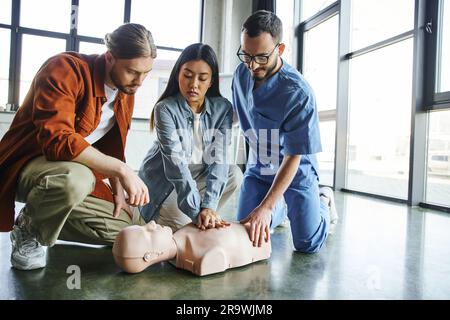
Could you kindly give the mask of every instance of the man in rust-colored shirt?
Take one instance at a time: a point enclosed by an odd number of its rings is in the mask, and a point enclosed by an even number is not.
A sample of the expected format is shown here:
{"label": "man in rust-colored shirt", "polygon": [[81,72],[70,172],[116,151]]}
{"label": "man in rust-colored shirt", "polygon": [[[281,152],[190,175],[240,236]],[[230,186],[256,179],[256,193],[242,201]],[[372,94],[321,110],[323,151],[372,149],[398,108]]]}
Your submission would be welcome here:
{"label": "man in rust-colored shirt", "polygon": [[[72,52],[61,53],[47,60],[39,70],[23,103],[17,112],[10,128],[0,143],[0,231],[11,231],[12,250],[11,261],[13,267],[25,270],[40,268],[46,266],[46,254],[43,246],[51,246],[59,239],[96,244],[112,244],[118,232],[133,222],[130,206],[144,205],[149,201],[148,190],[136,173],[124,163],[124,152],[127,132],[130,126],[134,103],[134,94],[152,68],[153,61],[156,57],[156,49],[151,33],[139,24],[124,24],[104,38],[108,50],[103,55],[85,55]],[[15,200],[26,203],[14,223],[14,208]]]}

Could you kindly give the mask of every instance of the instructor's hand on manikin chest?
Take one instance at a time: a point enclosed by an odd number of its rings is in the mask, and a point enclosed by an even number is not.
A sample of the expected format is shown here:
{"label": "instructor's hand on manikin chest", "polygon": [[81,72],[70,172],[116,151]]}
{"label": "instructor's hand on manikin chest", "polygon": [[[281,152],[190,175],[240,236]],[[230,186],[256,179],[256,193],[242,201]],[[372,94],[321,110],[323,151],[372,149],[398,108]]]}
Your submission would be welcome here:
{"label": "instructor's hand on manikin chest", "polygon": [[239,222],[243,224],[250,223],[250,228],[249,233],[250,239],[253,243],[253,246],[261,247],[264,241],[268,242],[270,237],[270,229],[269,231],[271,221],[272,213],[271,209],[261,205],[256,208],[244,219]]}

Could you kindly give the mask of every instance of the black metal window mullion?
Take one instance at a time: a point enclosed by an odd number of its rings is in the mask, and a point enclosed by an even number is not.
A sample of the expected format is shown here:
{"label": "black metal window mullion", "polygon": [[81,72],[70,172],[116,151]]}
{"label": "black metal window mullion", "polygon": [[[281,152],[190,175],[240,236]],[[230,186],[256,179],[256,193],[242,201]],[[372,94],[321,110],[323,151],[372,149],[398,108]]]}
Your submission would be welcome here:
{"label": "black metal window mullion", "polygon": [[125,0],[124,9],[124,23],[129,23],[131,20],[131,4],[132,6],[131,0]]}
{"label": "black metal window mullion", "polygon": [[[42,30],[32,28],[22,27],[20,25],[20,16],[21,0],[16,0],[12,2],[12,6],[11,25],[4,25],[11,29],[10,53],[9,76],[8,103],[12,104],[11,110],[15,111],[19,107],[21,63],[22,61],[22,43],[24,34],[62,39],[66,40],[66,50],[74,50],[71,30],[69,34],[64,33]],[[72,0],[72,2],[78,3],[78,0]]]}
{"label": "black metal window mullion", "polygon": [[[421,52],[423,56],[422,60],[423,88],[422,92],[423,96],[421,105],[416,105],[417,115],[423,117],[424,111],[430,112],[437,110],[450,109],[450,92],[437,92],[438,78],[441,72],[446,72],[446,70],[442,70],[438,60],[438,53],[441,53],[440,32],[439,27],[443,20],[443,14],[440,0],[427,0],[424,5],[425,9],[425,20],[419,34],[424,38]],[[429,201],[425,197],[425,190],[423,190],[421,196],[423,197],[416,196],[416,200],[413,204],[418,202],[419,207],[447,212],[450,212],[450,207],[432,204],[425,201]],[[428,118],[423,120],[422,131],[428,142]],[[422,169],[423,178],[419,181],[426,189],[425,182],[428,175],[425,173],[428,166],[424,163]],[[427,162],[423,158],[423,162]],[[426,153],[428,156],[428,149]]]}
{"label": "black metal window mullion", "polygon": [[305,26],[304,24],[300,24],[296,29],[295,34],[298,40],[297,41],[297,63],[296,67],[299,72],[303,74],[303,66],[304,46],[304,42]]}
{"label": "black metal window mullion", "polygon": [[22,42],[22,38],[19,33],[20,17],[20,10],[21,0],[12,1],[11,32],[10,57],[9,82],[8,100],[12,105],[11,109],[14,110],[17,108],[19,100],[19,90],[18,90],[20,82],[21,53]]}
{"label": "black metal window mullion", "polygon": [[436,13],[435,13],[437,17],[436,22],[436,33],[435,38],[437,39],[436,42],[436,66],[435,70],[436,72],[435,76],[436,82],[436,89],[437,89],[440,77],[442,73],[439,61],[439,59],[437,59],[437,53],[442,52],[442,41],[439,41],[439,38],[441,38],[440,33],[442,31],[441,28],[443,21],[444,14],[442,6],[442,1],[438,1]]}
{"label": "black metal window mullion", "polygon": [[315,14],[306,20],[301,23],[304,25],[305,32],[310,30],[334,16],[339,13],[340,7],[340,3],[341,2],[337,1],[325,8],[321,11]]}
{"label": "black metal window mullion", "polygon": [[12,99],[9,99],[13,105],[12,109],[13,111],[17,110],[19,106],[21,73],[22,51],[23,35],[39,36],[56,39],[64,39],[66,42],[66,49],[68,49],[70,45],[70,34],[63,33],[36,29],[17,26],[13,30],[13,34],[12,34],[15,39],[12,39],[11,44],[11,64],[10,71],[13,70],[14,74],[10,74],[10,83],[13,83],[12,88],[10,84],[10,91],[12,94]]}
{"label": "black metal window mullion", "polygon": [[199,0],[201,1],[200,22],[200,29],[199,38],[199,42],[203,42],[204,31],[203,28],[205,26],[203,26],[205,19],[205,0]]}
{"label": "black metal window mullion", "polygon": [[304,37],[305,33],[324,22],[338,14],[339,14],[340,5],[339,0],[326,8],[322,11],[314,15],[308,19],[304,21],[297,27],[296,34],[298,38],[298,48],[297,46],[298,58],[297,68],[302,74],[303,72]]}
{"label": "black metal window mullion", "polygon": [[[8,103],[12,104],[12,110],[17,110],[19,103],[20,77],[22,53],[22,43],[23,35],[26,34],[62,39],[66,39],[66,50],[73,51],[79,51],[79,47],[80,41],[83,41],[92,43],[103,44],[103,39],[95,37],[83,36],[78,35],[77,27],[79,3],[79,0],[71,0],[70,29],[67,34],[58,32],[48,31],[31,28],[20,27],[20,14],[21,0],[12,1],[11,25],[5,24],[0,24],[0,28],[11,29],[9,71]],[[124,0],[124,22],[130,22],[132,0]],[[205,0],[199,0],[201,3],[201,11],[199,41],[203,41],[203,26],[205,10]],[[181,48],[158,46],[158,49],[170,51],[180,52],[184,49]]]}
{"label": "black metal window mullion", "polygon": [[[439,47],[441,39],[439,27],[443,20],[441,4],[443,0],[417,0],[415,12],[417,21],[414,29],[384,40],[367,47],[351,52],[344,53],[341,49],[341,56],[344,60],[340,62],[340,73],[344,62],[348,64],[351,59],[375,50],[409,39],[414,38],[414,71],[413,98],[412,131],[410,163],[410,173],[408,185],[408,198],[405,200],[348,190],[339,183],[341,190],[402,203],[440,210],[449,212],[450,208],[432,205],[424,203],[425,173],[424,169],[426,166],[423,154],[427,140],[427,121],[425,111],[441,109],[450,109],[450,92],[436,92],[437,90],[439,72],[446,72],[439,69],[438,53],[442,52]],[[322,11],[300,24],[297,29],[297,36],[299,40],[298,48],[298,69],[302,70],[303,38],[304,33],[324,21],[326,16]],[[343,85],[338,97],[341,107],[346,104],[348,89],[348,83]],[[349,10],[349,1],[339,1],[342,10]],[[349,35],[341,34],[340,47],[343,41],[348,42]],[[337,116],[337,126],[346,119]],[[347,83],[348,74],[339,79]],[[346,8],[342,8],[342,3],[346,4]],[[335,172],[335,188],[336,184],[336,170]],[[344,12],[340,12],[342,18]],[[339,177],[344,181],[343,177]]]}
{"label": "black metal window mullion", "polygon": [[49,31],[31,28],[25,27],[18,27],[17,29],[18,33],[23,34],[25,34],[37,36],[41,36],[51,38],[65,39],[68,40],[71,34],[58,32],[53,31]]}
{"label": "black metal window mullion", "polygon": [[[205,0],[197,0],[201,2],[200,11],[200,22],[199,42],[203,42],[203,28],[205,9]],[[132,0],[125,0],[125,23],[127,22],[131,22],[131,12]],[[181,52],[185,49],[183,48],[169,47],[165,46],[161,46],[157,45],[157,49],[169,51]],[[98,42],[99,38],[91,38],[91,42],[100,43],[104,43],[102,42]]]}
{"label": "black metal window mullion", "polygon": [[424,98],[424,85],[426,84],[423,66],[425,47],[425,39],[427,35],[424,29],[426,22],[426,10],[427,0],[416,0],[414,30],[415,30],[413,60],[413,79],[412,94],[411,127],[409,165],[408,188],[408,205],[413,206],[417,205],[424,200],[425,196],[426,176],[426,157],[427,141],[427,125],[428,119],[427,114],[423,112]]}
{"label": "black metal window mullion", "polygon": [[258,10],[268,10],[266,11],[276,12],[276,0],[253,0],[252,3],[252,12],[254,12]]}
{"label": "black metal window mullion", "polygon": [[104,43],[102,38],[92,37],[87,36],[83,36],[77,35],[77,42],[87,42],[91,43],[102,44]]}
{"label": "black metal window mullion", "polygon": [[433,108],[434,102],[434,96],[436,80],[437,46],[438,37],[437,39],[438,9],[438,0],[428,0],[426,4],[426,21],[424,27],[425,37],[424,70],[424,74],[426,81],[424,81],[424,109],[429,110]]}
{"label": "black metal window mullion", "polygon": [[67,50],[72,51],[79,51],[79,42],[77,38],[78,26],[79,0],[72,0],[71,7],[71,14],[70,35],[70,39],[68,42],[67,46]]}
{"label": "black metal window mullion", "polygon": [[[76,46],[71,50],[79,51],[79,45],[80,41],[100,44],[104,43],[102,38],[83,36],[78,35],[76,31],[71,30],[71,37],[74,37]],[[131,12],[132,0],[124,0],[124,23],[131,22]],[[206,0],[198,0],[201,1],[200,23],[199,41],[202,42],[203,32],[203,26],[205,6],[204,1]],[[181,52],[185,48],[180,48],[161,46],[157,46],[158,49],[170,51]],[[72,5],[78,5],[79,0],[72,0]]]}
{"label": "black metal window mullion", "polygon": [[374,44],[368,46],[349,53],[344,57],[347,59],[352,59],[357,57],[368,53],[397,43],[414,37],[414,30],[411,30],[392,37]]}
{"label": "black metal window mullion", "polygon": [[435,93],[434,96],[434,101],[433,110],[444,109],[450,109],[450,91],[448,92],[443,92]]}
{"label": "black metal window mullion", "polygon": [[[307,32],[324,23],[330,19],[340,14],[341,5],[341,1],[336,1],[325,8],[304,21],[300,23],[296,29],[297,45],[297,68],[302,74],[304,67],[304,47],[305,35]],[[336,126],[335,139],[337,139],[338,118],[337,109],[338,105],[336,105],[336,109],[332,110],[322,111],[318,113],[321,118],[321,122],[332,121],[336,121]],[[335,156],[335,163],[333,187],[337,186],[336,185],[336,160],[337,156]],[[300,14],[302,5],[300,1],[299,12],[299,16]],[[336,57],[336,63],[339,64],[339,57]],[[339,90],[338,85],[337,88]]]}
{"label": "black metal window mullion", "polygon": [[[71,28],[70,36],[72,45],[69,50],[79,52],[80,42],[85,42],[99,44],[104,44],[104,39],[96,37],[78,35],[77,23],[75,23],[73,28]],[[131,0],[124,0],[124,10],[123,23],[129,23],[131,15]],[[76,15],[76,17],[72,16],[72,18],[78,20],[79,6],[79,0],[72,0],[72,14]],[[74,6],[76,6],[76,9],[74,13]]]}
{"label": "black metal window mullion", "polygon": [[[438,5],[438,13],[437,11],[439,28],[436,37],[439,37],[441,41],[437,41],[437,45],[436,48],[437,52],[442,53],[442,46],[443,36],[441,28],[444,22],[444,9],[443,4],[444,6],[443,0],[441,0]],[[442,108],[449,109],[450,107],[450,91],[445,92],[436,92],[434,97],[435,107],[437,109],[444,109]],[[442,72],[448,72],[447,70],[443,70],[439,62],[436,62],[436,87],[438,78],[440,82]],[[448,0],[447,3],[448,6]]]}
{"label": "black metal window mullion", "polygon": [[450,109],[450,92],[437,92],[438,79],[441,72],[438,57],[441,47],[439,36],[439,26],[443,21],[443,14],[440,0],[429,0],[426,4],[426,22],[424,26],[425,37],[424,70],[425,79],[424,90],[425,101],[424,102],[424,110]]}

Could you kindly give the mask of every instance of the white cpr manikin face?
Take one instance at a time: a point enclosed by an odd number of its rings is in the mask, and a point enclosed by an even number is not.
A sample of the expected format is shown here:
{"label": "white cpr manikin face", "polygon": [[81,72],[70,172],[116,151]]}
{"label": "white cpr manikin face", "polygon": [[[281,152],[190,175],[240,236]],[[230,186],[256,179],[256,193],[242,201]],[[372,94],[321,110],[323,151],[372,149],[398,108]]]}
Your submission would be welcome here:
{"label": "white cpr manikin face", "polygon": [[146,241],[146,250],[153,252],[165,252],[171,248],[173,244],[173,233],[171,228],[163,226],[157,224],[153,221],[152,221],[142,227],[143,236]]}

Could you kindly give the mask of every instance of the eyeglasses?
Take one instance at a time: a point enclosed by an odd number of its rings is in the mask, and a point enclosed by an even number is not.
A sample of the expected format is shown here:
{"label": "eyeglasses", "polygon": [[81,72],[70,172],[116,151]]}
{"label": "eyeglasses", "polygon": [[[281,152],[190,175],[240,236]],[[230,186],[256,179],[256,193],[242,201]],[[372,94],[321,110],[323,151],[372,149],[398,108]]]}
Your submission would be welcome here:
{"label": "eyeglasses", "polygon": [[281,44],[279,43],[277,44],[276,44],[273,50],[268,54],[262,54],[253,56],[242,52],[240,52],[241,48],[241,45],[239,48],[236,54],[240,60],[241,61],[247,64],[249,64],[254,60],[257,64],[262,65],[264,65],[268,63],[270,57],[278,46]]}

